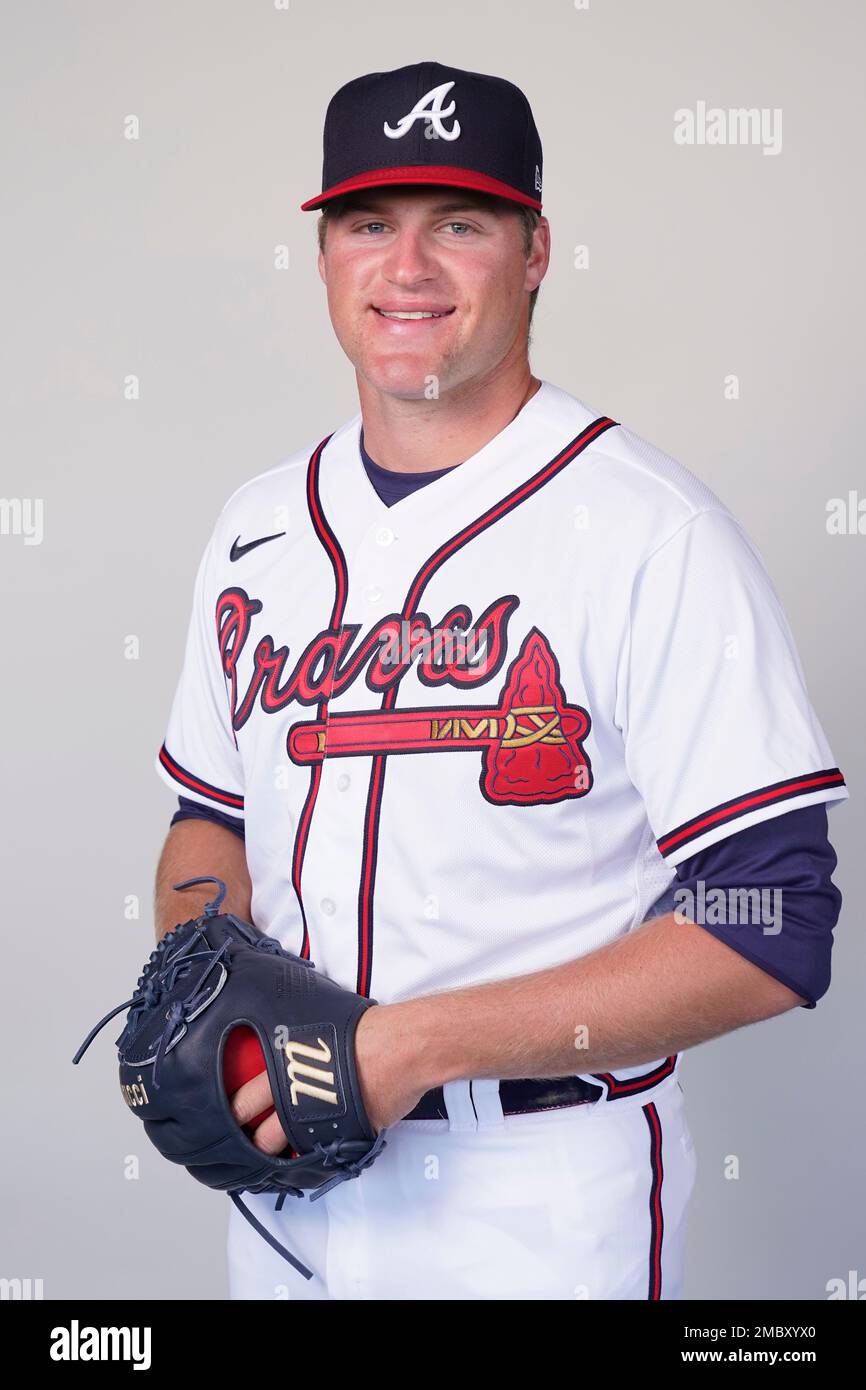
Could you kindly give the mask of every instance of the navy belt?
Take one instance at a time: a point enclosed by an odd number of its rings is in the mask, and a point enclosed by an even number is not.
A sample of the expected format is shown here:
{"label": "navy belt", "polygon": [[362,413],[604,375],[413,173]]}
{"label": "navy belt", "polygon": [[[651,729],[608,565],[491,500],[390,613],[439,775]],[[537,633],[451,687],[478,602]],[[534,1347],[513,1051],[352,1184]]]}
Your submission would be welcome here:
{"label": "navy belt", "polygon": [[[499,1082],[499,1094],[504,1116],[564,1108],[596,1101],[605,1093],[601,1087],[573,1076],[553,1079],[504,1079]],[[442,1087],[438,1087],[424,1094],[416,1107],[404,1118],[408,1120],[448,1119],[448,1115]]]}

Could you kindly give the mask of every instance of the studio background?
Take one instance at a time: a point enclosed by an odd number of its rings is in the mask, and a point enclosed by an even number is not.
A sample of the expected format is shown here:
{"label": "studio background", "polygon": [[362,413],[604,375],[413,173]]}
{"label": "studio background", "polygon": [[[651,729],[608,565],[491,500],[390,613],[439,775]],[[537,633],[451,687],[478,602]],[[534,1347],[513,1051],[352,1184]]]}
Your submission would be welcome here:
{"label": "studio background", "polygon": [[[513,79],[529,96],[542,137],[553,255],[533,323],[533,369],[685,463],[731,507],[763,553],[797,639],[811,698],[852,795],[829,815],[844,906],[836,934],[833,985],[820,1003],[689,1052],[681,1071],[700,1167],[691,1209],[686,1294],[696,1299],[825,1299],[830,1281],[866,1277],[866,1219],[862,1199],[864,1010],[863,882],[864,535],[855,526],[858,499],[866,512],[862,135],[866,106],[862,69],[866,14],[859,0],[731,0],[721,7],[684,0],[507,0],[502,3],[225,0],[83,0],[34,6],[17,1],[2,16],[3,198],[3,497],[43,503],[40,543],[5,524],[0,540],[4,624],[3,1053],[2,1278],[41,1280],[44,1298],[224,1298],[227,1201],[164,1163],[118,1099],[112,1026],[75,1070],[69,1060],[91,1023],[126,995],[152,945],[151,898],[155,863],[176,802],[153,771],[181,661],[196,566],[222,503],[239,484],[334,429],[358,409],[352,371],[333,337],[315,264],[315,215],[297,209],[320,185],[322,119],[331,93],[357,74],[430,59]],[[780,112],[781,146],[676,144],[674,112],[700,105]],[[827,530],[831,499],[844,499],[848,522],[841,535]],[[141,1163],[137,1181],[124,1176],[130,1154]]]}

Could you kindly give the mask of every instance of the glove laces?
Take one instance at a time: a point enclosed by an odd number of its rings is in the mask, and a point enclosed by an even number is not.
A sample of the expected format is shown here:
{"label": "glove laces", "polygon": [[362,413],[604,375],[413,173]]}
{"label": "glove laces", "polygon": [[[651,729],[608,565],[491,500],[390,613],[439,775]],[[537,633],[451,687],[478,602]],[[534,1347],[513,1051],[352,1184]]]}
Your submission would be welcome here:
{"label": "glove laces", "polygon": [[[229,957],[230,945],[228,938],[219,948],[210,947],[204,935],[204,923],[219,914],[226,892],[225,884],[219,879],[204,877],[187,880],[174,886],[178,890],[206,882],[218,884],[217,896],[205,906],[202,916],[193,923],[195,930],[181,947],[177,947],[176,936],[185,924],[179,924],[170,932],[165,934],[152,952],[131,996],[110,1011],[92,1028],[72,1059],[77,1064],[103,1027],[124,1010],[130,1010],[126,1025],[134,1030],[141,1018],[160,1005],[163,998],[173,992],[178,981],[197,967],[194,986],[185,998],[171,1001],[166,1011],[165,1023],[159,1038],[153,1065],[152,1082],[154,1089],[159,1089],[159,1070],[166,1053],[182,1035],[188,1022],[212,996],[209,977]],[[275,939],[261,936],[245,923],[233,918],[234,927],[254,949],[282,955],[283,949]]]}

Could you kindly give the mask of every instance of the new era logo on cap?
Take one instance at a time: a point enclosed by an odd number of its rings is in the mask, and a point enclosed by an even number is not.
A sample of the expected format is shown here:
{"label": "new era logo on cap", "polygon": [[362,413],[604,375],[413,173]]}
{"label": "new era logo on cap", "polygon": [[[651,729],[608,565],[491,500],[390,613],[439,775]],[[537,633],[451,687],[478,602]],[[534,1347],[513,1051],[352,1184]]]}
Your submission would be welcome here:
{"label": "new era logo on cap", "polygon": [[541,210],[542,148],[529,103],[520,89],[504,79],[424,62],[384,73],[367,74],[343,86],[330,101],[325,120],[322,192],[301,205],[304,211],[318,208],[331,199],[354,190],[399,184],[436,184],[475,189]]}

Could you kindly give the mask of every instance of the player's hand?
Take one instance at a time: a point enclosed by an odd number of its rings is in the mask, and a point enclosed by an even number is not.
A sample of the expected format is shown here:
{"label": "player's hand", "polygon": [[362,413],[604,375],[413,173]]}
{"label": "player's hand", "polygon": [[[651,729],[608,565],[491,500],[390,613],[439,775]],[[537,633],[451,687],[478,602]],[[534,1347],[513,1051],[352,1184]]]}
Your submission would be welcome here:
{"label": "player's hand", "polygon": [[[248,1126],[257,1116],[274,1106],[268,1073],[264,1071],[245,1083],[229,1097],[232,1114],[239,1126]],[[280,1154],[287,1148],[289,1141],[282,1128],[278,1117],[275,1111],[255,1128],[250,1137],[254,1145],[270,1156]]]}
{"label": "player's hand", "polygon": [[[398,1121],[411,1111],[429,1086],[418,1074],[409,1050],[402,1042],[399,1030],[392,1025],[399,1006],[375,1005],[360,1017],[355,1036],[356,1064],[365,1108],[375,1134]],[[247,1125],[273,1105],[268,1073],[264,1071],[237,1089],[230,1097],[231,1110],[238,1124]],[[281,1154],[289,1143],[275,1112],[256,1127],[251,1137],[253,1144],[267,1154]]]}

